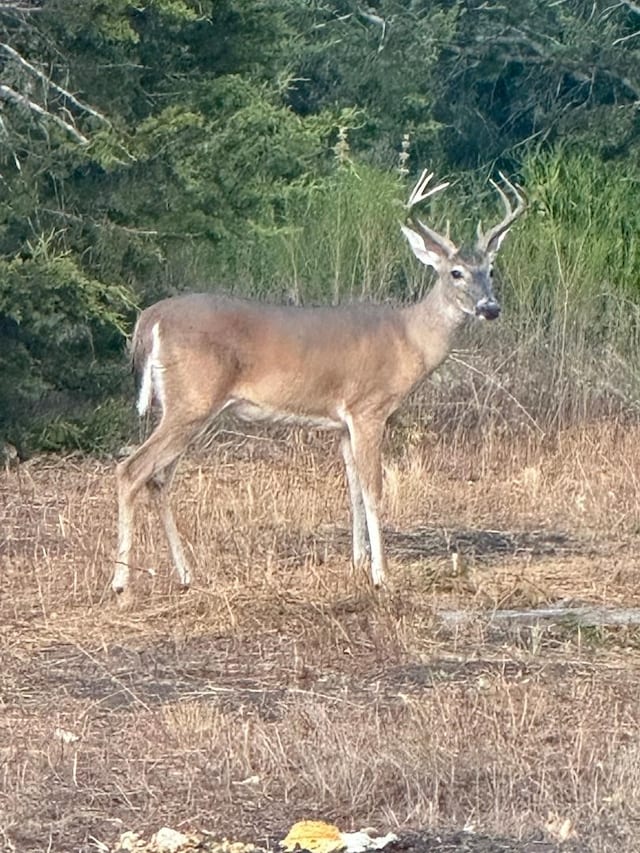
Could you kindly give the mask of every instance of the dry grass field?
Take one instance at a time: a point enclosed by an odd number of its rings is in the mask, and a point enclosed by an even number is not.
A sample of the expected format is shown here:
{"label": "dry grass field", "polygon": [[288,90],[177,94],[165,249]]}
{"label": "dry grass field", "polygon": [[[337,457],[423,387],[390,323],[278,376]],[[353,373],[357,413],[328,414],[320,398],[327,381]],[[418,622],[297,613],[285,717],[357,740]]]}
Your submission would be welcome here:
{"label": "dry grass field", "polygon": [[371,825],[381,832],[419,830],[430,850],[550,850],[566,836],[565,850],[640,851],[640,628],[583,627],[569,621],[516,626],[492,618],[496,610],[585,603],[623,608],[640,607],[640,426],[600,423],[561,433],[552,440],[457,440],[396,430],[386,445],[385,522],[390,561],[391,588],[379,594],[349,568],[349,519],[342,469],[334,439],[301,433],[248,440],[222,432],[207,453],[195,452],[183,461],[173,499],[195,571],[194,587],[185,595],[177,589],[152,507],[141,507],[133,601],[123,608],[109,592],[115,534],[114,464],[75,457],[39,457],[0,474],[0,851],[112,851],[125,829],[148,835],[164,825],[273,846],[297,818],[334,820],[345,830]]}

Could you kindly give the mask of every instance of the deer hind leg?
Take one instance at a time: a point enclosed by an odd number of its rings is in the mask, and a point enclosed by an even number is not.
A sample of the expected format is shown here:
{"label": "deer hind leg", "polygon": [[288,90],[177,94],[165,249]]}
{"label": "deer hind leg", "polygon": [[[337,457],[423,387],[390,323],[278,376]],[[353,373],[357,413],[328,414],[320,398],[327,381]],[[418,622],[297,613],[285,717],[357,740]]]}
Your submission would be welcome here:
{"label": "deer hind leg", "polygon": [[351,447],[351,439],[349,433],[345,432],[341,438],[341,450],[344,461],[350,498],[352,521],[352,560],[354,568],[359,569],[365,566],[367,559],[367,545],[366,518],[361,485]]}
{"label": "deer hind leg", "polygon": [[135,507],[136,500],[142,487],[150,484],[156,478],[155,488],[160,490],[160,514],[170,545],[177,571],[181,578],[190,577],[171,510],[168,503],[168,490],[177,461],[186,448],[192,437],[205,422],[187,423],[163,418],[154,432],[131,456],[117,466],[118,500],[118,548],[116,565],[111,588],[118,593],[125,591],[129,581]]}
{"label": "deer hind leg", "polygon": [[176,459],[162,471],[155,474],[147,484],[156,499],[160,519],[166,535],[174,565],[176,569],[181,586],[186,590],[191,582],[191,573],[171,507],[169,494],[179,459]]}
{"label": "deer hind leg", "polygon": [[373,586],[378,587],[384,584],[386,572],[386,560],[379,517],[379,508],[382,496],[382,474],[381,447],[384,424],[361,422],[350,418],[347,422],[349,430],[351,453],[354,463],[354,469],[361,491],[361,497],[371,550],[371,569]]}

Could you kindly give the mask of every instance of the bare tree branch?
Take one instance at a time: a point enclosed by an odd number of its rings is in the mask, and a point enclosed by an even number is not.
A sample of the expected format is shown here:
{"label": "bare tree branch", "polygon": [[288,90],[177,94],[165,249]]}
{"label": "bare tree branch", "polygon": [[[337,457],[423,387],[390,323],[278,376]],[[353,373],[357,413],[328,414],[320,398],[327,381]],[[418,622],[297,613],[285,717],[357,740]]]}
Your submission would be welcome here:
{"label": "bare tree branch", "polygon": [[115,230],[142,237],[155,236],[170,236],[174,237],[197,236],[202,236],[199,234],[185,234],[185,232],[175,233],[171,232],[137,228],[120,225],[111,221],[106,222],[102,222],[88,216],[79,216],[66,211],[43,207],[41,209],[43,213],[72,222],[78,223],[83,225],[87,223],[96,228],[106,229],[111,231]]}
{"label": "bare tree branch", "polygon": [[49,112],[23,95],[17,92],[8,86],[0,83],[0,99],[26,108],[37,115],[52,121],[66,132],[82,145],[89,145],[89,139],[79,132],[75,127],[58,116]]}
{"label": "bare tree branch", "polygon": [[62,97],[78,110],[90,115],[106,125],[110,125],[109,120],[103,115],[88,105],[81,102],[67,90],[57,85],[48,77],[24,58],[24,57],[8,44],[0,42],[0,52],[4,53],[21,67],[39,79],[47,87]]}
{"label": "bare tree branch", "polygon": [[621,0],[621,3],[635,13],[640,15],[640,5],[635,3],[630,0]]}
{"label": "bare tree branch", "polygon": [[612,46],[616,46],[639,36],[640,34],[640,30],[635,32],[627,35],[614,40],[612,43]]}
{"label": "bare tree branch", "polygon": [[[497,46],[504,47],[506,56],[526,64],[535,64],[536,62],[553,63],[576,82],[581,85],[590,83],[593,76],[593,68],[589,67],[585,70],[584,66],[570,56],[561,56],[522,29],[514,27],[507,27],[501,35],[492,36],[491,44]],[[597,72],[625,88],[634,101],[640,101],[640,85],[627,76],[622,76],[610,67],[600,67]],[[487,43],[486,37],[476,36],[475,41],[482,46]],[[528,55],[523,54],[523,50],[529,50]],[[516,48],[522,48],[519,53]]]}
{"label": "bare tree branch", "polygon": [[41,0],[0,0],[0,12],[26,12],[28,13],[41,11],[43,7]]}

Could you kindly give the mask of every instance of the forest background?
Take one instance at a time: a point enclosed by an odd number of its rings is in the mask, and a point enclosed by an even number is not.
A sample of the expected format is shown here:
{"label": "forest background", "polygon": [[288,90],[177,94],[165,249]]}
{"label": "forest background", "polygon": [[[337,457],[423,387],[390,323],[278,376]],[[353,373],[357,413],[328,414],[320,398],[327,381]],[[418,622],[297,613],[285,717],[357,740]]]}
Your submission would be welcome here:
{"label": "forest background", "polygon": [[524,185],[531,207],[500,253],[500,297],[506,307],[499,331],[483,332],[486,361],[478,368],[459,356],[453,367],[461,372],[446,411],[461,420],[465,398],[483,399],[468,417],[501,417],[513,428],[543,434],[579,419],[613,413],[636,417],[640,261],[640,5],[626,0],[384,0],[369,3],[341,0],[3,0],[0,11],[0,440],[12,442],[23,456],[38,449],[111,451],[130,436],[133,411],[125,342],[139,307],[182,290],[209,289],[305,304],[361,299],[415,299],[429,284],[429,274],[418,268],[399,232],[403,201],[423,166],[455,183],[427,214],[437,228],[451,221],[454,240],[471,239],[478,219],[499,218],[498,198],[487,180],[501,170]]}

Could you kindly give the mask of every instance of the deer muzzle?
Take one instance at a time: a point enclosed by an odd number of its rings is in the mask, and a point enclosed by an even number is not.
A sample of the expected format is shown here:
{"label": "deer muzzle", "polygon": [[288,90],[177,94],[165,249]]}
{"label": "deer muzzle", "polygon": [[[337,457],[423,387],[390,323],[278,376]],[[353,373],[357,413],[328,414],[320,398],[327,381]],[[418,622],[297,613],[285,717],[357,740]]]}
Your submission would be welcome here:
{"label": "deer muzzle", "polygon": [[495,299],[489,298],[483,298],[476,304],[475,311],[477,317],[484,319],[491,320],[496,319],[500,315],[501,309],[500,305]]}

